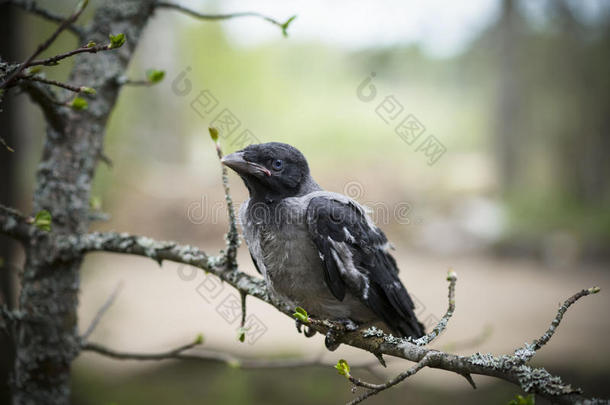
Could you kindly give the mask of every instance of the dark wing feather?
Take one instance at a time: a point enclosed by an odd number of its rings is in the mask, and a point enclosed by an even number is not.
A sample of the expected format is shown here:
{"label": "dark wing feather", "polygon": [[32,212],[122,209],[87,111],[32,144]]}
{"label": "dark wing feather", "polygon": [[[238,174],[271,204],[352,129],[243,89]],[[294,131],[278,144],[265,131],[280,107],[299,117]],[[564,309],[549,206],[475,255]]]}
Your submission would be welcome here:
{"label": "dark wing feather", "polygon": [[310,234],[319,252],[324,265],[326,283],[333,295],[339,300],[344,300],[346,289],[358,297],[398,335],[419,337],[424,334],[423,325],[418,322],[413,310],[414,305],[405,288],[398,278],[398,270],[395,260],[387,251],[388,241],[383,232],[369,222],[362,208],[352,201],[341,201],[330,196],[319,196],[311,199],[307,211],[307,218]]}
{"label": "dark wing feather", "polygon": [[256,269],[259,274],[263,275],[251,251],[249,252],[251,257],[252,261],[253,262]]}

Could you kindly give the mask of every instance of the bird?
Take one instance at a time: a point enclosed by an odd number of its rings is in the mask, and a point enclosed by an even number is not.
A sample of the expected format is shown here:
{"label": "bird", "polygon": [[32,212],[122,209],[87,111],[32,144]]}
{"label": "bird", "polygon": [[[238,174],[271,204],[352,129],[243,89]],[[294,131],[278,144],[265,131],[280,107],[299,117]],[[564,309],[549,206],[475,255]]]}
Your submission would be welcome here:
{"label": "bird", "polygon": [[[419,338],[424,335],[424,328],[414,313],[414,303],[400,279],[396,261],[389,252],[393,247],[381,229],[374,224],[365,207],[345,195],[325,190],[312,178],[307,160],[299,150],[287,143],[269,142],[251,145],[223,157],[221,163],[234,171],[240,176],[249,192],[249,198],[241,205],[238,216],[245,241],[256,269],[263,277],[271,295],[292,308],[303,307],[311,317],[337,321],[354,328],[367,325],[378,327],[385,332],[401,337]],[[326,347],[333,351],[338,345],[327,334]]]}

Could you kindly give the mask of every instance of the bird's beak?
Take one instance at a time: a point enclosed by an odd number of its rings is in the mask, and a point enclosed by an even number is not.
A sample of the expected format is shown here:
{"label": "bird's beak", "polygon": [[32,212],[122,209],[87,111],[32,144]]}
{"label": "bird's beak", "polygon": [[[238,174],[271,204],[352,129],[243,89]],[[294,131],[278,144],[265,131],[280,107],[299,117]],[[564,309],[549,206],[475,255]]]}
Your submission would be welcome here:
{"label": "bird's beak", "polygon": [[272,175],[268,169],[261,165],[256,163],[247,161],[244,157],[244,152],[235,152],[225,156],[221,159],[221,163],[230,168],[239,174],[248,174],[253,175],[258,177],[263,175],[268,176]]}

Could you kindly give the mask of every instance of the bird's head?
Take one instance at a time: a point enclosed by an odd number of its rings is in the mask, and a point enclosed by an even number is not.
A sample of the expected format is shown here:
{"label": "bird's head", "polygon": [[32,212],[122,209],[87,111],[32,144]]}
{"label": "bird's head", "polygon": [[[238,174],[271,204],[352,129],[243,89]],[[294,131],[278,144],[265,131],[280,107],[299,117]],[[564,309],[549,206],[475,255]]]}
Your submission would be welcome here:
{"label": "bird's head", "polygon": [[253,199],[266,202],[274,202],[284,198],[307,194],[312,191],[319,188],[311,178],[307,161],[300,151],[288,144],[275,142],[259,144],[253,144],[241,150],[223,157],[221,161],[224,165],[230,168],[240,175],[247,187]]}

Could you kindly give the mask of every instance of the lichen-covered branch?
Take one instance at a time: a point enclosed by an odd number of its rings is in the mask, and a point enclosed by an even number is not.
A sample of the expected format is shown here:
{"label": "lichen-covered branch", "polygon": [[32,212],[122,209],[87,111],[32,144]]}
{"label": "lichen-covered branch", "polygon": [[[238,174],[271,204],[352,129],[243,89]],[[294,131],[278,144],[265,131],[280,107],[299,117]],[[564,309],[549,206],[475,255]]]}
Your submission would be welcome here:
{"label": "lichen-covered branch", "polygon": [[[524,363],[523,359],[514,355],[496,355],[476,353],[470,356],[463,356],[437,351],[415,343],[405,338],[398,338],[384,333],[378,329],[370,328],[365,330],[347,331],[342,325],[326,320],[312,320],[307,326],[325,335],[331,328],[341,332],[338,336],[338,341],[373,353],[393,356],[420,363],[429,353],[439,353],[429,357],[425,366],[451,371],[465,377],[471,382],[470,375],[485,375],[499,378],[518,385],[525,391],[544,396],[558,403],[571,404],[583,399],[580,391],[563,382],[559,377],[552,375],[542,368],[534,368]],[[242,293],[256,297],[272,305],[290,317],[294,309],[273,300],[268,294],[263,280],[248,275],[238,270],[227,270],[224,256],[209,256],[198,248],[173,242],[160,242],[150,238],[120,233],[92,233],[78,236],[53,235],[54,243],[58,250],[56,259],[69,260],[72,255],[100,251],[138,255],[150,258],[159,263],[165,260],[191,265],[216,275],[230,284]],[[582,296],[598,292],[598,288],[592,288],[578,294]],[[455,282],[454,277],[450,277],[450,288],[454,288]],[[450,303],[454,294],[449,293]]]}
{"label": "lichen-covered branch", "polygon": [[[408,339],[395,337],[384,333],[378,329],[371,328],[364,330],[348,331],[340,324],[325,320],[311,320],[307,326],[324,335],[332,328],[341,332],[338,337],[339,342],[377,354],[390,355],[419,363],[429,353],[439,353],[428,360],[427,367],[442,369],[454,372],[470,380],[470,375],[483,375],[496,377],[520,386],[523,390],[541,395],[559,403],[572,403],[583,398],[578,390],[565,383],[558,377],[552,375],[542,368],[534,368],[527,365],[519,358],[513,355],[498,356],[476,353],[471,356],[463,356],[438,351],[416,344]],[[139,255],[150,258],[157,262],[167,260],[194,266],[216,275],[244,293],[260,299],[272,305],[290,317],[294,309],[273,300],[268,294],[263,280],[248,275],[238,270],[227,270],[223,256],[209,256],[198,248],[180,245],[174,242],[161,242],[145,237],[126,234],[110,233],[92,233],[76,237],[64,238],[60,237],[56,244],[63,247],[61,255],[72,255],[76,249],[79,253],[101,251]],[[599,290],[594,288],[585,291],[592,293]]]}
{"label": "lichen-covered branch", "polygon": [[457,274],[452,270],[450,270],[447,277],[447,281],[449,281],[448,294],[448,308],[445,314],[431,332],[422,337],[414,340],[415,345],[421,346],[429,344],[444,331],[450,319],[453,315],[455,308],[455,287],[457,280]]}
{"label": "lichen-covered branch", "polygon": [[544,334],[538,339],[534,340],[531,344],[527,344],[523,347],[520,348],[515,351],[515,356],[519,358],[524,362],[530,361],[541,348],[552,338],[562,320],[564,315],[570,306],[572,305],[581,298],[589,295],[598,293],[600,291],[599,287],[593,287],[588,289],[583,289],[566,300],[559,308],[556,316],[552,321],[550,326]]}

